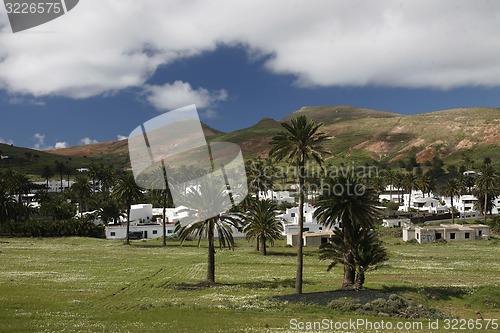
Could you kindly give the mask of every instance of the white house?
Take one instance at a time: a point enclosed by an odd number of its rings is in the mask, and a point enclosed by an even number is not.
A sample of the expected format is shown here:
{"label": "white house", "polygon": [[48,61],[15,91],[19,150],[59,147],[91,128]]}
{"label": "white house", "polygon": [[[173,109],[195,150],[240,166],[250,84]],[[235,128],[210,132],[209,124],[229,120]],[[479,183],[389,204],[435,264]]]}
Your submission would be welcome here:
{"label": "white house", "polygon": [[259,198],[264,199],[270,199],[279,204],[286,202],[290,203],[294,203],[295,202],[295,198],[290,195],[290,191],[276,191],[268,190],[266,191],[260,191],[259,194]]}
{"label": "white house", "polygon": [[[327,243],[329,239],[333,233],[332,231],[327,231],[329,232],[306,233],[303,234],[303,238],[304,246],[318,246],[322,244]],[[296,233],[287,234],[287,245],[293,246],[297,246],[298,242],[298,234]]]}
{"label": "white house", "polygon": [[410,219],[406,218],[397,218],[393,219],[383,219],[382,221],[382,225],[383,227],[392,228],[398,228],[407,227],[411,225],[411,223]]}
{"label": "white house", "polygon": [[[132,238],[143,239],[153,239],[163,237],[163,228],[161,224],[154,223],[146,224],[130,224],[129,230]],[[126,225],[108,225],[105,229],[106,239],[126,239]],[[175,229],[175,223],[166,223],[166,228],[167,236],[173,236]]]}
{"label": "white house", "polygon": [[[64,180],[63,179],[62,186],[60,180],[56,181],[52,180],[48,182],[48,186],[47,191],[51,193],[61,192],[71,187],[74,183],[74,181],[70,181]],[[47,182],[34,182],[35,185],[39,185],[44,187],[47,186]]]}
{"label": "white house", "polygon": [[489,239],[490,233],[490,228],[487,226],[482,224],[470,225],[448,224],[442,224],[439,226],[424,226],[420,227],[410,226],[403,229],[403,240],[408,241],[416,239],[418,243],[428,243],[437,241],[441,239],[448,241],[465,241],[472,240]]}

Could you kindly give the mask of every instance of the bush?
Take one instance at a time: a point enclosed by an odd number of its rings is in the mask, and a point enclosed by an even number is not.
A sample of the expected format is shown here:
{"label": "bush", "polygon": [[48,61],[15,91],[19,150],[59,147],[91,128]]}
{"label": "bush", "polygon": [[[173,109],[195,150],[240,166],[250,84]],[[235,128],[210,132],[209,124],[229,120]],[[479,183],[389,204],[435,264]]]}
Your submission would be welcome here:
{"label": "bush", "polygon": [[1,226],[0,233],[12,236],[31,237],[59,237],[72,236],[95,237],[104,237],[104,226],[96,226],[89,219],[83,218],[70,218],[72,219],[61,220],[31,219],[21,222],[11,223],[7,223]]}
{"label": "bush", "polygon": [[399,208],[399,204],[395,202],[387,202],[385,206],[386,206],[388,210],[395,211],[397,211]]}

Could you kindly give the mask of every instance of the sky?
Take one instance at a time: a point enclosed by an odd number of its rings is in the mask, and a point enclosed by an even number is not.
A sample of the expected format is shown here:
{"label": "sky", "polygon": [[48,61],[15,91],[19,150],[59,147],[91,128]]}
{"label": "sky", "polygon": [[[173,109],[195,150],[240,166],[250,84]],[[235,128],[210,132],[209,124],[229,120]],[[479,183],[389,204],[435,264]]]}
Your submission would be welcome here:
{"label": "sky", "polygon": [[500,108],[500,2],[481,0],[360,1],[226,0],[80,0],[79,4],[70,12],[48,23],[22,32],[12,33],[5,8],[0,4],[0,142],[43,150],[126,138],[135,127],[160,114],[191,104],[196,105],[202,121],[215,128],[226,132],[250,126],[265,117],[280,119],[304,106],[319,105],[349,105],[395,112],[407,115],[460,107],[487,106]]}

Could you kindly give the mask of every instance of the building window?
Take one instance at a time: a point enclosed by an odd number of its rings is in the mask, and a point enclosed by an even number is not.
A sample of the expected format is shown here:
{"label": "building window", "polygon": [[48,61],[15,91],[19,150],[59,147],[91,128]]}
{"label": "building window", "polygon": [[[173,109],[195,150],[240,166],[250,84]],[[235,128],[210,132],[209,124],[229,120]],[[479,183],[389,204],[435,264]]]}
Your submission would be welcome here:
{"label": "building window", "polygon": [[172,234],[173,232],[173,230],[169,230],[168,229],[167,234]]}
{"label": "building window", "polygon": [[469,239],[470,237],[470,233],[466,232],[464,236],[466,238],[464,239]]}
{"label": "building window", "polygon": [[478,235],[481,236],[482,236],[482,230],[478,230]]}
{"label": "building window", "polygon": [[110,236],[113,237],[117,234],[114,232],[110,232]]}
{"label": "building window", "polygon": [[419,233],[416,233],[416,239],[419,239]]}
{"label": "building window", "polygon": [[435,238],[437,240],[438,240],[442,238],[442,234],[440,233],[436,233]]}
{"label": "building window", "polygon": [[157,230],[153,230],[152,233],[152,234],[156,235],[158,233]]}
{"label": "building window", "polygon": [[291,217],[295,217],[295,213],[291,213]]}
{"label": "building window", "polygon": [[456,237],[455,233],[450,233],[450,239],[452,240],[456,239]]}

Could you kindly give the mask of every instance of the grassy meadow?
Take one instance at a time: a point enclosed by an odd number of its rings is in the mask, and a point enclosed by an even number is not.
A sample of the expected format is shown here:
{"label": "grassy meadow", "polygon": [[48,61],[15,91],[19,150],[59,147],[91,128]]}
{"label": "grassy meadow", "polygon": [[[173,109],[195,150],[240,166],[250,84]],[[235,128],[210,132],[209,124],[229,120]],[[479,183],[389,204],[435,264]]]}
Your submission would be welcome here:
{"label": "grassy meadow", "polygon": [[[367,318],[373,321],[396,321],[401,319],[373,317],[345,312],[322,305],[298,304],[275,299],[274,296],[293,294],[296,265],[295,249],[287,247],[282,240],[269,249],[269,255],[264,257],[255,252],[253,245],[244,240],[238,240],[236,250],[218,250],[216,256],[216,287],[208,288],[198,284],[206,278],[206,248],[204,243],[199,247],[193,242],[180,247],[177,242],[169,242],[168,248],[161,248],[159,240],[133,242],[131,246],[124,246],[122,242],[84,238],[19,239],[3,238],[0,242],[0,332],[291,332],[290,319],[313,321],[326,318],[338,321],[353,318]],[[479,316],[500,319],[500,240],[462,242],[439,244],[406,244],[397,238],[386,235],[383,239],[389,251],[390,259],[383,268],[367,274],[366,289],[396,292],[419,304],[439,309],[446,317],[475,319]],[[325,271],[328,263],[318,261],[317,248],[307,247],[305,251],[304,293],[335,291],[342,283],[342,270],[339,266],[330,272]]]}

